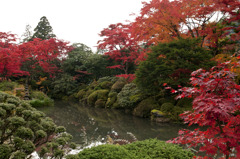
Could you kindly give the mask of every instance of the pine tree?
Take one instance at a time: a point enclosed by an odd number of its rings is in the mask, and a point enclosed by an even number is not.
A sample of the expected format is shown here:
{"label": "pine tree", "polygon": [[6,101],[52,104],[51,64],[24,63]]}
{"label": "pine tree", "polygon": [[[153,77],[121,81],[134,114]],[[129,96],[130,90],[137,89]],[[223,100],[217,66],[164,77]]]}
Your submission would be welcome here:
{"label": "pine tree", "polygon": [[33,33],[32,39],[35,38],[39,38],[43,40],[49,39],[57,36],[54,33],[53,35],[53,30],[48,20],[44,15],[40,20],[40,21],[37,26],[34,30],[34,35]]}

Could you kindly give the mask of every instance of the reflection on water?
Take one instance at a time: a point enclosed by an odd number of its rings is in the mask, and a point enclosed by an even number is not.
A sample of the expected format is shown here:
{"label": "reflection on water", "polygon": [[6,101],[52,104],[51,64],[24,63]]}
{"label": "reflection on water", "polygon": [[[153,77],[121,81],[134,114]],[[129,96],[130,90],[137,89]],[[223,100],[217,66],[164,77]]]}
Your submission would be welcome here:
{"label": "reflection on water", "polygon": [[67,102],[60,102],[56,101],[54,107],[38,108],[45,113],[54,120],[57,125],[64,126],[70,134],[72,134],[74,142],[80,144],[86,143],[87,145],[93,142],[99,141],[106,138],[107,135],[109,135],[113,138],[117,138],[130,140],[133,138],[127,133],[132,133],[138,140],[142,140],[150,138],[157,138],[165,141],[177,136],[177,133],[179,129],[183,128],[183,125],[173,124],[168,123],[164,124],[152,122],[148,119],[139,118],[129,115],[117,110],[101,109],[81,106],[78,104]]}

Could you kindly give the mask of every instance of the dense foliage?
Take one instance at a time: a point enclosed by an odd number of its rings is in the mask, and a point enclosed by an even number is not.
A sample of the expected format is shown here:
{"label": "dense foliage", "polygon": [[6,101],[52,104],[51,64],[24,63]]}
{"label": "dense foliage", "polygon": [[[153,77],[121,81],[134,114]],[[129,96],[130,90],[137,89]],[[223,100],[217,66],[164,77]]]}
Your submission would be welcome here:
{"label": "dense foliage", "polygon": [[131,143],[131,144],[124,145],[118,146],[120,145],[102,145],[88,149],[85,149],[82,151],[76,156],[69,156],[68,159],[130,159],[128,158],[135,159],[151,159],[164,158],[185,159],[189,159],[193,157],[193,153],[187,150],[185,150],[180,147],[176,145],[170,144],[168,144],[162,141],[160,141],[156,139],[151,139],[149,140],[139,141]]}
{"label": "dense foliage", "polygon": [[[45,116],[45,114],[40,111],[38,111],[32,107],[27,102],[23,101],[16,97],[2,92],[0,92],[0,155],[0,159],[14,158],[18,158],[23,159],[30,155],[33,151],[41,149],[40,156],[49,155],[55,157],[59,157],[63,156],[65,151],[64,148],[69,148],[69,146],[73,146],[75,145],[70,143],[71,135],[66,133],[64,128],[56,126],[51,119]],[[47,143],[47,147],[43,146]]]}
{"label": "dense foliage", "polygon": [[224,154],[226,158],[234,156],[230,158],[240,158],[240,144],[239,146],[240,137],[239,139],[240,133],[240,117],[239,113],[240,107],[240,86],[235,83],[234,79],[235,75],[226,68],[226,64],[221,64],[212,68],[209,72],[202,69],[193,72],[191,80],[192,87],[185,87],[179,90],[181,93],[178,98],[190,97],[194,97],[193,104],[193,112],[188,111],[181,115],[186,123],[190,125],[197,124],[202,127],[207,127],[205,131],[197,129],[193,131],[185,130],[179,131],[179,137],[170,142],[174,143],[186,144],[191,147],[195,147],[199,146],[201,151],[203,151],[210,155],[214,155],[218,153]]}
{"label": "dense foliage", "polygon": [[189,81],[190,73],[195,70],[202,67],[207,68],[211,67],[215,63],[210,61],[212,57],[210,52],[199,46],[199,41],[192,39],[180,39],[182,40],[175,41],[168,43],[162,43],[157,46],[153,47],[151,52],[148,54],[148,58],[145,61],[141,62],[136,73],[136,82],[139,87],[145,89],[148,93],[153,94],[157,94],[161,89],[163,84],[167,83],[173,87],[173,88],[177,88],[178,85],[186,86]]}

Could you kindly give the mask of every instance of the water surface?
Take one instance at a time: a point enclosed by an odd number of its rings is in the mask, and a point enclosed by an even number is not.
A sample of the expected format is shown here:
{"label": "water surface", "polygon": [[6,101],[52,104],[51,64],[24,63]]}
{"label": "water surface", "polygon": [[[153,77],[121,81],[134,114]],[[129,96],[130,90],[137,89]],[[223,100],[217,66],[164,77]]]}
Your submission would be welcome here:
{"label": "water surface", "polygon": [[149,120],[151,119],[146,119],[135,117],[131,115],[118,110],[96,108],[81,106],[79,104],[67,102],[60,101],[56,101],[54,107],[50,107],[38,108],[42,111],[52,118],[56,124],[60,126],[64,126],[67,130],[67,132],[71,134],[75,143],[80,144],[88,145],[92,143],[106,139],[107,134],[111,136],[111,138],[132,140],[132,137],[128,134],[131,133],[139,140],[142,140],[151,138],[155,138],[166,141],[173,138],[177,136],[178,130],[182,128],[187,128],[187,126],[182,125],[178,124],[162,123],[156,123]]}

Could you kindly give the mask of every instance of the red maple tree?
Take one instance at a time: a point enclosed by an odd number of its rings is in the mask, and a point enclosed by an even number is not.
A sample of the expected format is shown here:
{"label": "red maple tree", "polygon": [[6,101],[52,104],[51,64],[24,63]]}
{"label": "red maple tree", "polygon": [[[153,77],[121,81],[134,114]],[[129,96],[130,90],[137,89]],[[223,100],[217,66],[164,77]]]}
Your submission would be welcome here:
{"label": "red maple tree", "polygon": [[21,69],[21,65],[22,65],[20,56],[21,54],[18,49],[18,46],[15,44],[16,40],[16,36],[13,34],[8,33],[0,32],[0,76],[3,78],[7,78],[13,76],[20,76],[29,74],[25,71],[22,71]]}
{"label": "red maple tree", "polygon": [[[237,0],[184,0],[180,1],[160,0],[151,0],[153,1],[143,3],[144,5],[140,12],[140,16],[138,16],[133,24],[134,30],[132,34],[137,41],[141,41],[145,42],[150,45],[152,44],[156,44],[160,42],[168,42],[176,39],[189,37],[202,39],[202,46],[209,46],[216,47],[219,39],[224,37],[226,37],[224,30],[229,30],[229,26],[221,28],[222,27],[216,27],[216,25],[224,22],[231,22],[239,20],[239,10],[240,2]],[[237,36],[239,33],[239,25],[233,29],[237,30]],[[232,35],[233,39],[236,35]]]}
{"label": "red maple tree", "polygon": [[[53,61],[59,61],[72,49],[67,43],[60,40],[54,39],[42,40],[37,38],[32,41],[27,42],[20,44],[16,44],[16,36],[13,34],[0,32],[0,74],[3,78],[7,78],[13,76],[17,76],[30,75],[34,73],[36,67],[39,67],[45,72],[52,74],[56,73],[59,69]],[[26,64],[25,68],[22,67]]]}
{"label": "red maple tree", "polygon": [[104,37],[104,38],[98,42],[98,49],[106,50],[105,55],[109,56],[109,58],[114,60],[115,61],[120,63],[120,64],[112,66],[107,67],[109,68],[116,69],[116,68],[120,69],[124,71],[123,75],[120,76],[128,78],[131,76],[131,80],[133,76],[129,74],[129,68],[130,64],[133,64],[140,54],[140,50],[142,50],[137,43],[131,36],[131,28],[132,30],[131,24],[127,25],[121,24],[123,23],[119,23],[117,24],[113,24],[109,25],[109,27],[102,30],[99,36]]}
{"label": "red maple tree", "polygon": [[203,151],[210,155],[214,155],[220,152],[220,153],[224,154],[226,158],[229,158],[231,154],[235,154],[233,158],[240,158],[240,89],[240,85],[236,84],[234,80],[235,76],[228,68],[227,63],[220,64],[212,68],[209,72],[202,69],[197,70],[192,73],[191,83],[193,87],[185,88],[180,89],[181,93],[177,98],[192,97],[194,98],[193,103],[193,112],[186,112],[181,115],[184,120],[189,126],[197,124],[201,127],[206,127],[206,131],[202,131],[196,128],[194,131],[187,130],[183,130],[179,131],[179,137],[176,138],[170,141],[172,143],[184,144],[193,147],[200,147],[200,151]]}
{"label": "red maple tree", "polygon": [[60,40],[58,40],[53,38],[45,40],[41,40],[41,39],[36,38],[31,41],[24,43],[18,46],[22,56],[23,63],[28,63],[27,70],[25,70],[31,73],[36,67],[40,66],[43,71],[50,74],[50,75],[55,73],[60,70],[59,69],[54,62],[54,60],[59,61],[66,56],[66,54],[73,48],[67,45],[69,44]]}

